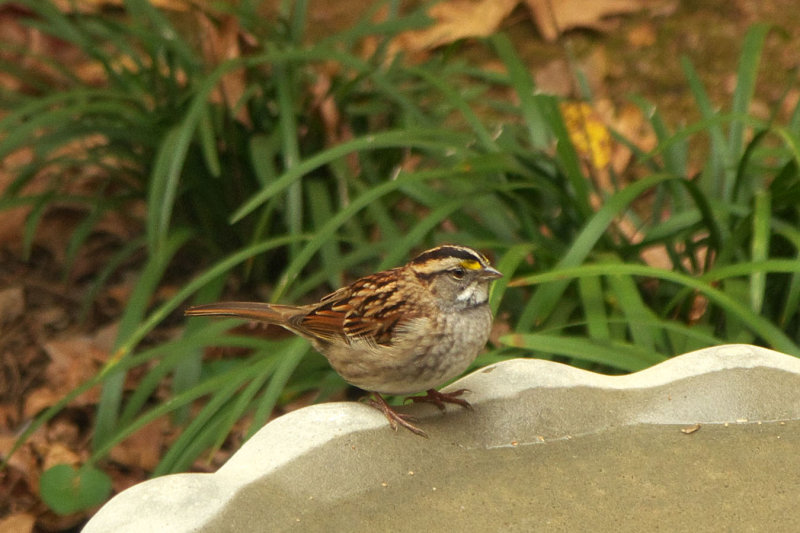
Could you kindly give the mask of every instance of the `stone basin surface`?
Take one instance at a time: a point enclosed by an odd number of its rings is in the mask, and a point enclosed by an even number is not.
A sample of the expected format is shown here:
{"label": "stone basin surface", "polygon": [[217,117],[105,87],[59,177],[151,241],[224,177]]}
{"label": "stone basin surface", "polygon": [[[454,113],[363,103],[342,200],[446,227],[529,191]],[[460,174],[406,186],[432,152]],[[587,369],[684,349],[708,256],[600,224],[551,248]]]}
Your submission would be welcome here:
{"label": "stone basin surface", "polygon": [[279,417],[260,430],[214,474],[174,474],[150,480],[123,491],[102,507],[85,527],[86,532],[455,531],[800,531],[800,359],[751,345],[725,345],[678,356],[646,370],[623,376],[604,376],[545,360],[515,359],[481,368],[447,388],[467,388],[474,411],[449,406],[444,415],[431,405],[414,405],[401,409],[417,416],[429,439],[390,429],[382,413],[356,402],[313,405]]}

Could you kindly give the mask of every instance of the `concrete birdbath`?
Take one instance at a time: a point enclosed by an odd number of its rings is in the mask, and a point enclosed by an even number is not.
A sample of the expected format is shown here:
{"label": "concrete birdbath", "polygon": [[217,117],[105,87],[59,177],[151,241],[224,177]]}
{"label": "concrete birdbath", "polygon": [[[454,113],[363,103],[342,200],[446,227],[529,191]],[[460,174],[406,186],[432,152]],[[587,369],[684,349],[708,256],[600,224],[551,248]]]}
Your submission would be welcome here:
{"label": "concrete birdbath", "polygon": [[444,415],[431,405],[407,406],[431,438],[390,430],[383,414],[356,402],[313,405],[288,414],[265,425],[215,474],[178,474],[152,479],[122,492],[100,509],[83,532],[368,531],[530,531],[534,530],[697,531],[797,530],[800,516],[800,359],[749,345],[727,345],[691,352],[629,376],[604,376],[547,361],[527,359],[507,361],[478,370],[449,387],[469,389],[474,412],[450,406]]}

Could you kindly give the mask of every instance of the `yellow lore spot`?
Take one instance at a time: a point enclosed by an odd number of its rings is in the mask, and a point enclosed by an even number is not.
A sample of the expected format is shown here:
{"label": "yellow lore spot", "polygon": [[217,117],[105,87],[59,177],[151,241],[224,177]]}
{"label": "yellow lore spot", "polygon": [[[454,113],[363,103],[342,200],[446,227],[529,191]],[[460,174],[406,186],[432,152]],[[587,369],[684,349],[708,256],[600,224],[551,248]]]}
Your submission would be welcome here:
{"label": "yellow lore spot", "polygon": [[464,268],[470,270],[478,270],[482,268],[481,264],[477,261],[473,260],[465,260],[460,263],[460,265]]}

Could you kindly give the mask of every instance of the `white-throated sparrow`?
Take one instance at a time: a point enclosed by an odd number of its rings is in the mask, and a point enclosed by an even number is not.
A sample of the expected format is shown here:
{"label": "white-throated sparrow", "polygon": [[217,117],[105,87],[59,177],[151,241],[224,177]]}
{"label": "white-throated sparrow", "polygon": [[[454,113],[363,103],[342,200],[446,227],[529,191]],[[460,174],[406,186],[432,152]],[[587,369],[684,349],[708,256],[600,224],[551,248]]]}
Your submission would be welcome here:
{"label": "white-throated sparrow", "polygon": [[461,374],[476,357],[485,344],[490,333],[492,318],[488,303],[489,283],[502,276],[482,254],[464,246],[444,245],[421,253],[406,265],[366,276],[324,297],[317,303],[301,306],[243,302],[224,302],[190,307],[184,314],[192,316],[216,315],[247,318],[281,326],[309,340],[347,382],[373,393],[374,397],[369,403],[383,412],[396,431],[397,423],[422,436],[428,435],[411,423],[412,417],[395,412],[385,401],[381,394],[403,395],[427,390],[427,395],[408,399],[433,403],[444,410],[444,403],[453,403],[469,408],[470,404],[459,397],[465,390],[441,394],[435,387]]}

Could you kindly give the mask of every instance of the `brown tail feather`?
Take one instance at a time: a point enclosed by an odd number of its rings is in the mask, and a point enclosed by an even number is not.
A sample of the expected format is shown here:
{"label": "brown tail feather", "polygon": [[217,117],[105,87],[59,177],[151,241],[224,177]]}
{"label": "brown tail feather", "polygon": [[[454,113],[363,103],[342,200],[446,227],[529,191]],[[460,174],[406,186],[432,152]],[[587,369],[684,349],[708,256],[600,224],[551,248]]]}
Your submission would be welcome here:
{"label": "brown tail feather", "polygon": [[296,312],[295,307],[253,302],[219,302],[217,303],[207,304],[191,307],[185,310],[184,314],[188,316],[227,316],[243,318],[277,324],[285,323],[288,316]]}

